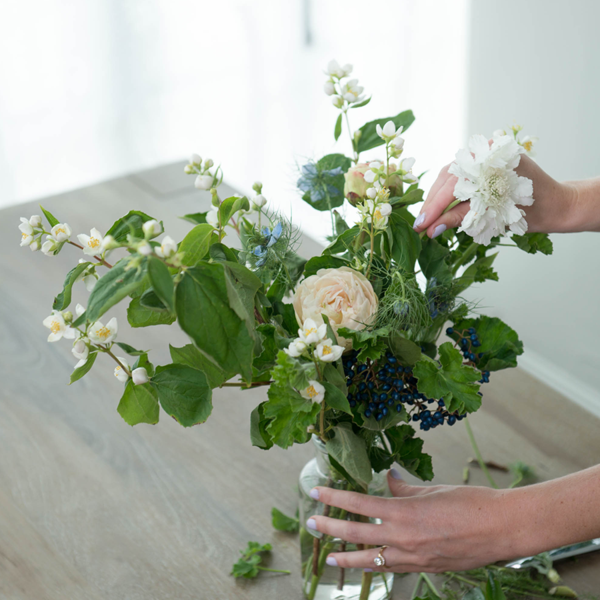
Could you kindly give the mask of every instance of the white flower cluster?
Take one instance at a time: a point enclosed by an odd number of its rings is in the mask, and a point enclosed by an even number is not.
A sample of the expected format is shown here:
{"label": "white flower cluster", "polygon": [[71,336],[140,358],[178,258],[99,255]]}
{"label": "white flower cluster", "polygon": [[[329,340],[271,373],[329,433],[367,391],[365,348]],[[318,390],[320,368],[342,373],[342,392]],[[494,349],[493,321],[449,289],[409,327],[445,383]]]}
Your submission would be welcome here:
{"label": "white flower cluster", "polygon": [[[523,148],[526,155],[533,158],[536,154],[534,147],[539,140],[538,136],[526,136],[521,139],[519,135],[522,130],[522,126],[518,125],[513,125],[511,128],[515,141]],[[495,138],[508,135],[507,131],[500,129],[493,132],[493,138]]]}
{"label": "white flower cluster", "polygon": [[454,161],[448,171],[458,177],[454,192],[455,197],[462,201],[470,201],[470,209],[464,218],[461,226],[458,231],[465,231],[477,244],[488,245],[493,237],[500,235],[508,235],[507,230],[522,236],[528,229],[524,211],[516,206],[528,206],[534,203],[532,180],[517,175],[515,171],[525,150],[514,138],[508,135],[495,135],[491,146],[484,135],[475,135],[470,138],[468,149],[459,150]]}
{"label": "white flower cluster", "polygon": [[330,338],[327,338],[327,328],[326,323],[318,326],[313,319],[309,318],[304,321],[302,326],[298,331],[299,337],[292,341],[284,351],[290,356],[296,358],[302,356],[306,356],[311,358],[315,358],[323,362],[334,362],[340,358],[344,350],[342,346],[335,345]]}
{"label": "white flower cluster", "polygon": [[326,94],[332,98],[332,102],[335,107],[345,111],[353,104],[361,103],[366,97],[362,94],[364,88],[358,84],[358,79],[351,79],[343,82],[342,80],[348,77],[353,69],[353,65],[347,64],[342,67],[334,60],[329,62],[327,69],[328,80],[324,83],[324,90]]}
{"label": "white flower cluster", "polygon": [[218,178],[217,172],[213,175],[209,170],[214,166],[214,162],[211,158],[203,160],[199,155],[194,153],[191,156],[190,162],[184,167],[184,172],[187,174],[197,174],[195,182],[195,187],[198,189],[207,191],[218,186],[221,182]]}

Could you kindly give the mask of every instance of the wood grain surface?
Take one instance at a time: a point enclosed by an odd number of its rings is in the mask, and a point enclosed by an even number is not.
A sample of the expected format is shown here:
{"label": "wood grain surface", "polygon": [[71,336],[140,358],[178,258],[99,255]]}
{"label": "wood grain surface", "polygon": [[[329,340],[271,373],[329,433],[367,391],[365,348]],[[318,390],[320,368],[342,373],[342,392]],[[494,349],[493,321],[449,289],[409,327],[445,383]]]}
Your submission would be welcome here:
{"label": "wood grain surface", "polygon": [[[69,246],[53,259],[19,246],[19,217],[40,213],[36,202],[0,210],[0,559],[0,598],[12,600],[96,600],[301,599],[298,537],[273,531],[271,524],[271,506],[293,514],[297,503],[297,477],[303,464],[313,456],[310,445],[264,452],[249,445],[249,414],[264,397],[264,391],[215,390],[213,414],[206,424],[185,430],[162,413],[159,425],[128,427],[115,410],[123,387],[113,376],[110,358],[100,357],[89,376],[71,386],[66,385],[75,362],[67,340],[48,345],[42,321],[50,312],[53,296],[60,291],[65,274],[81,258],[78,250]],[[564,475],[600,462],[599,421],[519,369],[494,375],[485,392],[483,409],[470,419],[486,458],[507,464],[520,459],[534,466],[542,480]],[[139,209],[164,220],[167,231],[176,239],[191,227],[177,216],[209,209],[208,194],[194,191],[192,179],[183,175],[183,164],[177,163],[45,199],[41,203],[80,234],[95,226],[103,232],[129,209]],[[425,449],[433,455],[437,483],[460,483],[465,462],[472,454],[465,430],[460,424],[426,433]],[[168,363],[168,343],[183,345],[187,338],[174,327],[161,326],[140,330],[128,328],[123,307],[108,313],[119,318],[119,340],[151,350],[154,364]],[[255,581],[235,581],[228,573],[248,539],[274,544],[270,567],[292,569],[292,576],[266,575]],[[600,553],[558,565],[566,581],[584,593],[600,592]],[[412,576],[395,583],[395,599],[409,598]],[[85,304],[87,293],[81,282],[74,287],[74,301]],[[481,472],[474,466],[470,483],[486,484]],[[304,239],[304,254],[318,250],[314,242]],[[500,483],[508,485],[509,476],[500,476]]]}

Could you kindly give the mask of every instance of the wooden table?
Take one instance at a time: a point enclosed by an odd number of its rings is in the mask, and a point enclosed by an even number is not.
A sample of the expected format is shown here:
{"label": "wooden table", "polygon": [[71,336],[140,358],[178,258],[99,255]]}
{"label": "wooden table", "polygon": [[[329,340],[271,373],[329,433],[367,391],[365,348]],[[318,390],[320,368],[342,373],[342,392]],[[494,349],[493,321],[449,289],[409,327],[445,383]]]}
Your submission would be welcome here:
{"label": "wooden table", "polygon": [[[298,472],[313,453],[310,445],[264,452],[249,445],[249,415],[265,391],[238,392],[227,389],[214,391],[214,412],[206,424],[185,430],[165,415],[157,426],[128,427],[116,411],[122,385],[112,376],[113,364],[101,357],[88,377],[67,387],[74,361],[68,340],[48,345],[42,321],[50,312],[53,296],[60,291],[65,273],[80,257],[76,248],[67,247],[53,259],[19,246],[19,217],[40,213],[34,202],[0,211],[0,374],[0,598],[12,600],[96,600],[301,599],[297,536],[275,532],[271,526],[271,506],[292,514],[296,507]],[[484,408],[470,420],[486,457],[501,463],[522,460],[533,465],[542,479],[560,476],[600,462],[599,421],[519,369],[494,375],[485,392]],[[43,205],[71,225],[75,235],[96,226],[102,232],[131,207],[164,219],[167,231],[176,239],[190,227],[177,216],[209,208],[207,194],[198,193],[177,163],[42,200]],[[460,484],[465,462],[472,452],[463,426],[425,433],[426,449],[433,454],[437,482]],[[255,581],[235,580],[228,573],[248,539],[274,544],[271,567],[293,569],[293,576],[264,575]],[[120,319],[120,339],[136,347],[152,348],[155,365],[168,362],[167,343],[184,344],[185,336],[162,326],[141,330],[128,329],[123,309],[110,311]],[[600,591],[600,556],[599,552],[559,566],[566,581],[584,593]],[[395,599],[408,598],[409,579],[395,585]],[[87,292],[79,282],[73,300],[85,302]],[[477,468],[472,468],[472,484],[486,483]],[[305,239],[303,252],[313,252],[314,244]]]}

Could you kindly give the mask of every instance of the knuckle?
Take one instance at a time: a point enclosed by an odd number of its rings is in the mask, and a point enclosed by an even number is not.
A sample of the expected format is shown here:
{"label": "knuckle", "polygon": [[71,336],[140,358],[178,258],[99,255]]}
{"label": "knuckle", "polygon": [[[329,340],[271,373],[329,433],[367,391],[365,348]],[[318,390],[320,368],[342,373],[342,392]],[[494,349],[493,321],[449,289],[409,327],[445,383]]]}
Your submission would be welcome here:
{"label": "knuckle", "polygon": [[361,533],[360,524],[353,522],[346,522],[343,528],[343,539],[350,542],[361,542]]}

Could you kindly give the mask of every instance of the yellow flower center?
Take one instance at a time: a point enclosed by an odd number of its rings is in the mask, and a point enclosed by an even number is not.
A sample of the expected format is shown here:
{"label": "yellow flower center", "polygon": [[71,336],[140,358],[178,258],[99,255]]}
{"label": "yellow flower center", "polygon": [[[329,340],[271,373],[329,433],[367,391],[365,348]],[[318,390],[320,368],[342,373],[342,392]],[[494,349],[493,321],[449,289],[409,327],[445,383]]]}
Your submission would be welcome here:
{"label": "yellow flower center", "polygon": [[22,238],[24,239],[28,237],[28,234],[24,233],[22,233]]}
{"label": "yellow flower center", "polygon": [[331,346],[325,345],[323,347],[322,354],[324,355],[328,355],[332,353],[332,349]]}
{"label": "yellow flower center", "polygon": [[115,369],[114,373],[116,377],[118,377],[119,373],[122,369],[122,367],[121,366],[117,366]]}
{"label": "yellow flower center", "polygon": [[89,240],[88,245],[90,248],[96,248],[100,246],[100,242],[97,238],[93,237],[92,236]]}
{"label": "yellow flower center", "polygon": [[308,336],[313,333],[315,333],[317,332],[316,328],[308,328],[310,329],[305,329],[305,335]]}
{"label": "yellow flower center", "polygon": [[59,226],[56,230],[56,234],[62,233],[66,235],[66,230],[64,228],[60,227]]}
{"label": "yellow flower center", "polygon": [[59,321],[55,320],[53,321],[52,322],[50,328],[52,333],[55,334],[57,334],[61,329],[61,325]]}
{"label": "yellow flower center", "polygon": [[530,140],[523,143],[523,146],[527,152],[530,152],[532,148],[533,144],[534,143]]}
{"label": "yellow flower center", "polygon": [[374,217],[377,219],[381,219],[382,217],[382,216],[379,209],[376,209],[374,213]]}
{"label": "yellow flower center", "polygon": [[318,392],[315,389],[313,385],[310,385],[306,390],[307,395],[308,395],[311,399],[317,396],[318,396]]}
{"label": "yellow flower center", "polygon": [[96,333],[97,337],[104,339],[108,338],[110,336],[111,332],[106,326],[101,327]]}

